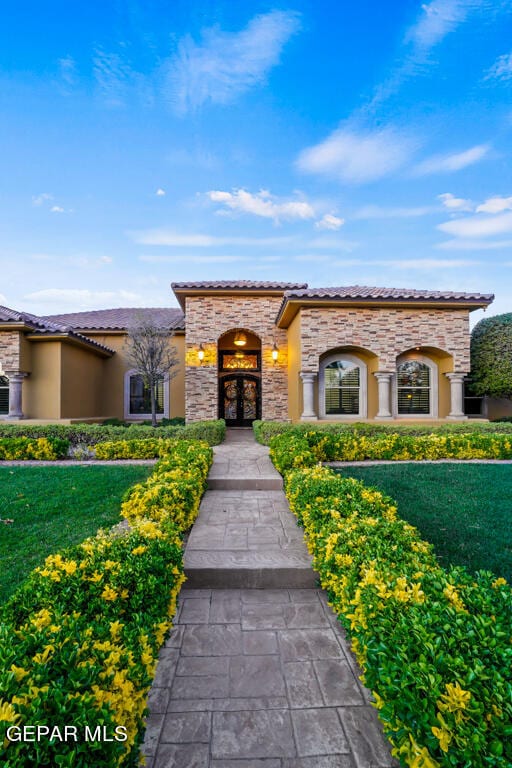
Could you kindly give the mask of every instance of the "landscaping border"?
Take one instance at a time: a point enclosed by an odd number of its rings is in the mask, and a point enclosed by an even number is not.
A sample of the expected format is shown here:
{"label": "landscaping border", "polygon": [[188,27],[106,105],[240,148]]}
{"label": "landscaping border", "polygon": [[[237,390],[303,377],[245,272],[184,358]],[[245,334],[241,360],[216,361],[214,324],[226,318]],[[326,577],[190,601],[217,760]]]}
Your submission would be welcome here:
{"label": "landscaping border", "polygon": [[512,591],[506,581],[488,572],[480,572],[474,577],[464,568],[441,568],[430,545],[420,539],[416,529],[398,518],[393,500],[356,480],[343,478],[324,466],[306,466],[317,460],[305,439],[290,435],[273,438],[270,451],[285,479],[285,490],[292,510],[305,530],[307,543],[329,601],[351,639],[352,648],[363,671],[362,681],[372,690],[379,717],[402,765],[414,768],[489,768],[509,768],[512,758],[512,650],[509,639],[512,616]]}
{"label": "landscaping border", "polygon": [[[197,514],[212,458],[212,450],[205,442],[177,440],[168,445],[168,454],[156,464],[154,473],[144,482],[129,489],[121,514],[130,518],[130,527],[118,526],[47,558],[43,567],[36,568],[0,611],[0,721],[3,731],[0,735],[0,754],[5,768],[31,768],[36,764],[88,768],[92,763],[109,768],[138,765],[147,695],[154,675],[159,649],[172,624],[178,594],[183,580],[182,537]],[[76,729],[65,742],[57,736],[23,741],[8,741],[6,728],[13,727],[14,738],[22,726],[49,726],[64,734],[66,726]]]}

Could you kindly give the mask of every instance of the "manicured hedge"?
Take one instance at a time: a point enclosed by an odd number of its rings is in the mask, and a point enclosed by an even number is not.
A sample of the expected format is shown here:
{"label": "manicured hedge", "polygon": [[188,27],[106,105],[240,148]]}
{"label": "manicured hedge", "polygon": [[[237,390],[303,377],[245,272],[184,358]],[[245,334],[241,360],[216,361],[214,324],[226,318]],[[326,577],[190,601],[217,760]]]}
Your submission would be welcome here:
{"label": "manicured hedge", "polygon": [[122,440],[154,438],[172,438],[204,440],[210,445],[215,445],[223,441],[225,436],[225,422],[220,420],[194,422],[184,426],[162,426],[154,428],[148,425],[133,424],[127,427],[121,426],[90,424],[75,424],[71,425],[55,424],[36,425],[18,424],[0,424],[0,438],[5,437],[56,438],[67,439],[72,446],[84,445],[92,446],[99,442]]}
{"label": "manicured hedge", "polygon": [[512,424],[500,422],[491,422],[466,420],[462,422],[440,424],[436,425],[428,424],[399,424],[395,422],[391,424],[358,422],[352,423],[307,423],[293,424],[286,422],[274,422],[256,421],[252,423],[256,439],[267,446],[273,436],[285,433],[300,436],[308,432],[318,432],[325,434],[355,433],[359,435],[370,437],[395,433],[403,435],[417,436],[430,434],[443,435],[475,433],[480,434],[497,433],[512,434]]}
{"label": "manicured hedge", "polygon": [[355,430],[337,433],[327,433],[317,430],[312,430],[301,434],[287,433],[273,437],[270,442],[270,456],[281,473],[295,467],[312,465],[318,462],[341,461],[392,460],[482,459],[512,459],[512,434],[488,434],[480,433],[411,435],[398,433],[379,434],[372,436],[362,435]]}
{"label": "manicured hedge", "polygon": [[[172,623],[178,593],[183,581],[182,534],[197,512],[198,502],[212,459],[212,450],[204,443],[177,441],[157,465],[150,485],[135,486],[127,500],[139,499],[129,507],[131,530],[100,531],[96,536],[47,558],[43,567],[36,569],[0,612],[0,763],[7,768],[32,768],[36,766],[62,766],[77,768],[128,766],[138,765],[147,695],[152,682],[159,649]],[[40,725],[77,727],[76,737],[64,742],[43,740],[8,743],[4,739],[8,726]],[[149,496],[141,497],[136,488],[165,486],[167,494],[155,508]],[[105,729],[109,740],[85,741],[85,726],[93,735],[97,725]],[[192,498],[188,496],[192,472],[199,492]]]}
{"label": "manicured hedge", "polygon": [[293,470],[286,475],[285,488],[292,509],[305,529],[309,549],[332,606],[351,639],[353,649],[363,670],[363,682],[372,690],[382,723],[402,764],[414,768],[509,768],[512,763],[512,591],[505,580],[485,571],[473,577],[463,568],[441,569],[429,544],[421,540],[416,529],[398,518],[393,500],[353,479],[343,479],[331,470],[319,466]]}
{"label": "manicured hedge", "polygon": [[65,457],[69,448],[69,442],[63,439],[51,437],[45,438],[11,437],[9,438],[0,438],[0,460],[46,460],[50,461]]}

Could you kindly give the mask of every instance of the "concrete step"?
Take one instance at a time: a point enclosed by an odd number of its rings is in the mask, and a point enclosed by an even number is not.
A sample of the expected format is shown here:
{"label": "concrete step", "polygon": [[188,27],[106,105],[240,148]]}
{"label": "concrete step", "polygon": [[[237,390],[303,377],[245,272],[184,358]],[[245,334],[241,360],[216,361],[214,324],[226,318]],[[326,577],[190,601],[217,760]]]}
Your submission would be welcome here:
{"label": "concrete step", "polygon": [[300,551],[291,550],[287,552],[282,550],[278,552],[244,551],[235,550],[231,551],[191,551],[187,550],[185,554],[185,571],[187,588],[223,588],[278,589],[313,588],[317,587],[317,575],[313,570],[310,563]]}
{"label": "concrete step", "polygon": [[230,477],[219,477],[217,476],[208,478],[208,490],[283,490],[283,481],[281,476],[273,476],[262,477],[262,476],[249,478],[229,476]]}

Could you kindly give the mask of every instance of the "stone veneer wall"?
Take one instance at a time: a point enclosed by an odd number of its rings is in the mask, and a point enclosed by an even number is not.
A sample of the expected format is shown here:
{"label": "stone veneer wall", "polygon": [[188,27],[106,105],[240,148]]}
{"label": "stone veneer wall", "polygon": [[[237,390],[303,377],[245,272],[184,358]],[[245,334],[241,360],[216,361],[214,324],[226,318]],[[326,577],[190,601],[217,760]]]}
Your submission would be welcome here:
{"label": "stone veneer wall", "polygon": [[4,373],[11,372],[16,372],[20,370],[20,333],[17,331],[0,331],[0,365]]}
{"label": "stone veneer wall", "polygon": [[301,370],[305,372],[317,372],[319,367],[319,356],[328,350],[347,345],[358,346],[379,355],[379,371],[395,371],[397,355],[417,347],[436,347],[453,356],[453,370],[462,373],[470,372],[470,347],[469,312],[466,308],[461,310],[394,308],[312,308],[302,307],[301,312]]}
{"label": "stone veneer wall", "polygon": [[[257,335],[261,340],[262,370],[261,374],[262,418],[269,420],[284,420],[288,418],[287,368],[287,331],[276,328],[274,322],[282,300],[280,296],[195,296],[186,298],[186,371],[185,382],[186,416],[187,421],[218,418],[218,384],[217,343],[220,336],[233,329],[244,329]],[[201,343],[206,352],[204,361],[200,366],[197,356],[197,351]],[[279,350],[278,362],[274,363],[271,353],[274,340]]]}

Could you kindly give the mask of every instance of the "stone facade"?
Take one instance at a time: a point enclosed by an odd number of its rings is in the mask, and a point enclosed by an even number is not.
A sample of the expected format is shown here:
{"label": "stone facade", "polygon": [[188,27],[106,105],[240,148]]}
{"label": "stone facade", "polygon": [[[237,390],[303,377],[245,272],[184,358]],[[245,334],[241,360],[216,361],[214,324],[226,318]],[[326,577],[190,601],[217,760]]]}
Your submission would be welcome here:
{"label": "stone facade", "polygon": [[[216,351],[219,338],[230,330],[241,329],[251,332],[260,338],[262,363],[261,378],[262,418],[269,420],[286,420],[288,415],[287,354],[287,331],[275,327],[275,320],[281,301],[280,296],[248,296],[229,295],[225,296],[187,296],[186,301],[186,374],[185,378],[186,416],[187,421],[218,418],[218,368]],[[197,352],[201,343],[208,353],[201,365],[198,360]],[[279,350],[278,360],[274,362],[272,358],[272,349],[274,342]]]}
{"label": "stone facade", "polygon": [[10,372],[20,372],[20,333],[17,331],[2,331],[0,334],[0,362],[2,370],[6,375]]}
{"label": "stone facade", "polygon": [[469,314],[466,308],[460,310],[381,307],[377,308],[303,307],[301,311],[301,368],[303,372],[318,372],[320,356],[329,350],[344,346],[358,346],[379,356],[379,371],[395,371],[397,356],[416,347],[432,347],[447,353],[453,357],[453,371],[468,373],[470,368],[470,347]]}

